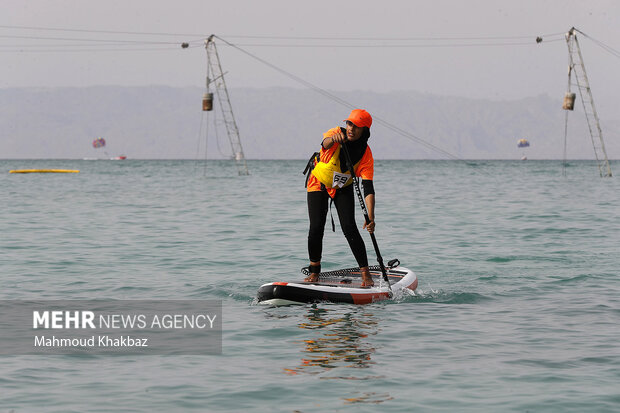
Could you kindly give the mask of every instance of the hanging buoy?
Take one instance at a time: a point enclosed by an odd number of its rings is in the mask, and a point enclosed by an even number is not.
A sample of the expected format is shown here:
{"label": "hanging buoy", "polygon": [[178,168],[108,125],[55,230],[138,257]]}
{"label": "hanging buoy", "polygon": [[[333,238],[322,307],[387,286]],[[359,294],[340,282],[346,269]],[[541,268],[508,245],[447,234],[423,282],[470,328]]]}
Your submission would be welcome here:
{"label": "hanging buoy", "polygon": [[203,95],[202,106],[202,110],[205,111],[212,111],[213,109],[213,93],[206,93]]}
{"label": "hanging buoy", "polygon": [[565,110],[574,110],[574,104],[576,96],[576,94],[574,93],[567,92],[564,98],[563,104],[562,108]]}

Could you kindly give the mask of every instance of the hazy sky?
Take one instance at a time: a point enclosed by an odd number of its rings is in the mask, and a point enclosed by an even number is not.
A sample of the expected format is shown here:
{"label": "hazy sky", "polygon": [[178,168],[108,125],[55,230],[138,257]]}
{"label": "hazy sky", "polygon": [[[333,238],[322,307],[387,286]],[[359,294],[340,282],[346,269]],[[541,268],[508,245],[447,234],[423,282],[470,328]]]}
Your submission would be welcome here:
{"label": "hazy sky", "polygon": [[[206,59],[202,43],[205,37],[213,33],[251,53],[322,88],[333,90],[361,90],[385,91],[402,89],[449,95],[502,99],[511,99],[544,93],[561,98],[566,88],[567,49],[563,34],[573,26],[616,50],[620,51],[620,0],[426,0],[370,1],[218,0],[104,0],[0,0],[2,12],[0,19],[0,88],[32,86],[145,85],[204,86]],[[217,41],[229,87],[302,86],[240,51]],[[605,103],[617,102],[615,95],[620,92],[620,57],[606,51],[588,38],[581,36],[580,40],[595,99]],[[181,42],[190,42],[191,48],[181,49]],[[536,36],[543,36],[544,42],[536,44]]]}

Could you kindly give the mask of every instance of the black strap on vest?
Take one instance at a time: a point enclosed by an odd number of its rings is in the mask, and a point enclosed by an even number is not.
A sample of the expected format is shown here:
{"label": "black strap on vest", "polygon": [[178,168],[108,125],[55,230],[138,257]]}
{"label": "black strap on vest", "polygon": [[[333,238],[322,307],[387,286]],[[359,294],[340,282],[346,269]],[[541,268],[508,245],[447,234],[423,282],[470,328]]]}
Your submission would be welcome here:
{"label": "black strap on vest", "polygon": [[315,152],[309,159],[303,172],[305,176],[305,187],[307,188],[308,181],[311,173],[315,166],[320,160],[320,154],[319,152]]}
{"label": "black strap on vest", "polygon": [[[327,197],[328,196],[330,200],[329,203],[329,211],[331,220],[332,232],[335,232],[335,224],[333,216],[332,207],[334,201],[328,193]],[[322,192],[327,192],[326,186],[322,183],[321,182],[320,187]]]}
{"label": "black strap on vest", "polygon": [[[309,159],[303,172],[305,176],[305,188],[307,188],[308,182],[310,176],[312,171],[317,163],[320,162],[320,152],[315,152]],[[335,223],[332,210],[333,198],[330,197],[330,203],[329,207],[332,227],[332,231],[335,232]],[[325,185],[321,182],[321,191],[326,191]]]}
{"label": "black strap on vest", "polygon": [[335,226],[332,209],[333,200],[334,199],[330,197],[330,207],[329,205],[330,212],[331,222],[332,228],[332,230],[335,234]]}

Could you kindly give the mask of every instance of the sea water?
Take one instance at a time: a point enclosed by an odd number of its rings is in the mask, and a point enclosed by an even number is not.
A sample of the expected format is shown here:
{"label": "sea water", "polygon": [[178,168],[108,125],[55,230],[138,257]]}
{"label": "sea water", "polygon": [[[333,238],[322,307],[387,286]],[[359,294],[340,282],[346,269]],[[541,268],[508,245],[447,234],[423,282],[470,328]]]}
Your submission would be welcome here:
{"label": "sea water", "polygon": [[[300,267],[307,265],[307,214],[302,176],[305,161],[248,161],[250,176],[238,176],[233,161],[156,161],[0,160],[0,198],[0,300],[221,300],[223,332],[222,354],[209,355],[44,356],[0,355],[0,412],[168,412],[173,411],[256,412],[423,412],[427,411],[610,412],[620,410],[620,179],[600,177],[594,161],[521,161],[376,161],[376,236],[384,260],[395,258],[418,274],[417,293],[365,306],[326,303],[272,308],[255,303],[257,287],[266,282],[301,280]],[[327,270],[354,266],[354,261],[337,224],[336,234],[326,229],[323,266]],[[9,169],[79,168],[80,174],[8,174]],[[371,265],[376,257],[367,234],[365,238]],[[614,162],[611,169],[620,176],[620,163]]]}

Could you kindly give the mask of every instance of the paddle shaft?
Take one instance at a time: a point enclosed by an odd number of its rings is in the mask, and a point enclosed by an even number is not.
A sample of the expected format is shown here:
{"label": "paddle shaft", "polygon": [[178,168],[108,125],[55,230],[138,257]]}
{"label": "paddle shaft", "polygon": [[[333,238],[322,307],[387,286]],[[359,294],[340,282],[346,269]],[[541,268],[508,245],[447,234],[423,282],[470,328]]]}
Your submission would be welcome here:
{"label": "paddle shaft", "polygon": [[[355,190],[367,225],[371,222],[366,205],[359,186],[359,181],[356,175],[354,170],[352,161],[349,154],[347,146],[344,141],[341,145],[344,151],[346,159],[348,164],[347,167],[353,178]],[[391,286],[388,279],[386,269],[378,245],[376,238],[373,232],[371,232],[370,235],[377,258],[382,274],[383,278],[386,282],[391,292]]]}

